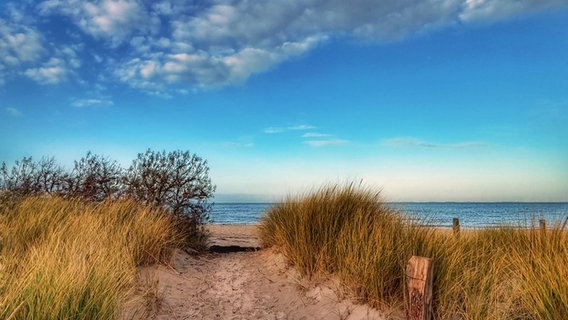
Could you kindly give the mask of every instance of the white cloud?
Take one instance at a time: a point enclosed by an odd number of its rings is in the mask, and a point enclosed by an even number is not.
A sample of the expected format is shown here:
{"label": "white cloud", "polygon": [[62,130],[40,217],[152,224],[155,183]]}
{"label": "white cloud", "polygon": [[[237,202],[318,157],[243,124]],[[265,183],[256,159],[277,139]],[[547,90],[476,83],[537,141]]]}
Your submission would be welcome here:
{"label": "white cloud", "polygon": [[488,0],[466,0],[464,6],[464,10],[460,13],[459,18],[464,21],[487,20],[493,20],[506,17],[525,14],[529,13],[567,5],[566,0],[526,0],[522,1]]}
{"label": "white cloud", "polygon": [[[388,41],[416,33],[426,32],[449,25],[474,21],[499,19],[565,5],[567,0],[527,0],[523,1],[503,0],[386,0],[379,2],[368,0],[274,0],[270,1],[218,0],[209,2],[187,1],[103,0],[45,0],[39,3],[9,1],[4,16],[0,16],[0,84],[15,74],[24,74],[43,83],[57,83],[69,75],[69,70],[77,70],[83,61],[56,48],[70,43],[58,43],[59,39],[42,39],[50,35],[40,33],[24,12],[39,12],[44,19],[66,16],[75,28],[65,30],[76,36],[74,41],[86,35],[99,42],[91,54],[99,63],[107,63],[106,68],[100,68],[108,81],[114,78],[141,90],[166,96],[172,93],[202,88],[212,88],[245,82],[252,74],[264,72],[285,61],[297,58],[332,38],[346,37],[370,41]],[[44,56],[66,60],[66,68],[44,65]],[[28,9],[16,10],[20,5]]]}
{"label": "white cloud", "polygon": [[22,25],[17,25],[0,18],[0,65],[4,65],[8,68],[13,67],[17,67],[23,64],[36,61],[40,59],[45,50],[42,44],[42,37],[40,33],[33,28]]}
{"label": "white cloud", "polygon": [[302,135],[303,138],[320,138],[329,137],[333,135],[320,133],[314,132],[308,132]]}
{"label": "white cloud", "polygon": [[397,137],[393,138],[382,140],[382,146],[393,147],[412,147],[435,148],[474,148],[485,147],[488,145],[484,142],[470,141],[462,142],[446,144],[442,143],[438,143],[425,141],[414,137]]}
{"label": "white cloud", "polygon": [[314,129],[317,128],[311,125],[303,124],[300,125],[287,127],[288,130],[297,131],[301,131]]}
{"label": "white cloud", "polygon": [[69,79],[70,75],[74,74],[74,70],[78,69],[83,64],[76,52],[82,50],[83,45],[79,44],[56,43],[48,39],[41,33],[41,29],[33,25],[33,21],[23,17],[19,16],[17,18],[31,24],[30,25],[18,24],[0,18],[0,85],[17,76],[24,75],[42,84],[56,84]]}
{"label": "white cloud", "polygon": [[[119,71],[122,75],[128,74],[133,76],[120,78],[135,87],[151,87],[158,90],[165,84],[178,84],[188,82],[198,87],[214,87],[243,82],[252,74],[266,71],[275,65],[305,53],[334,36],[350,36],[365,40],[389,40],[399,38],[411,33],[422,32],[447,25],[484,17],[505,16],[535,10],[559,3],[558,0],[540,1],[549,4],[536,5],[536,0],[500,6],[490,11],[479,10],[483,6],[487,6],[487,1],[441,0],[411,1],[383,1],[379,6],[375,1],[365,0],[345,1],[341,0],[321,1],[316,0],[272,1],[235,1],[221,0],[208,5],[196,5],[175,10],[171,2],[160,2],[152,7],[157,14],[170,16],[172,33],[167,48],[171,48],[172,52],[167,52],[159,59],[141,59],[138,64],[130,66],[130,72]],[[142,73],[150,65],[155,66],[149,74]],[[491,1],[495,3],[508,3],[512,1]],[[515,5],[515,10],[506,9]],[[138,80],[140,76],[145,80]]]}
{"label": "white cloud", "polygon": [[[302,140],[303,143],[314,147],[337,146],[342,146],[351,143],[347,140],[334,137],[334,135],[330,134],[316,132],[310,131],[311,132],[306,132],[301,135]],[[263,129],[264,133],[269,134],[276,134],[288,132],[308,131],[309,130],[317,129],[316,127],[311,125],[305,124],[301,124],[299,125],[283,127],[270,127]]]}
{"label": "white cloud", "polygon": [[280,133],[288,131],[304,131],[313,129],[317,128],[313,126],[305,124],[301,124],[299,125],[283,127],[269,127],[264,129],[264,133],[271,134]]}
{"label": "white cloud", "polygon": [[305,141],[305,143],[311,146],[317,147],[332,146],[341,146],[349,144],[348,140],[333,138],[329,138],[331,139],[310,140]]}
{"label": "white cloud", "polygon": [[283,129],[285,128],[275,127],[269,127],[264,129],[264,133],[271,134],[280,133],[286,130]]}
{"label": "white cloud", "polygon": [[168,1],[164,1],[162,2],[154,3],[153,8],[157,13],[164,15],[171,15],[175,13],[173,5],[169,2]]}
{"label": "white cloud", "polygon": [[71,105],[74,107],[80,108],[89,107],[96,107],[111,106],[115,103],[111,100],[105,99],[77,99],[73,101],[72,100]]}
{"label": "white cloud", "polygon": [[[288,42],[270,50],[257,48],[247,47],[237,51],[226,51],[222,54],[216,55],[211,52],[190,48],[185,52],[169,54],[157,53],[144,59],[136,58],[118,67],[114,73],[123,81],[136,88],[152,88],[156,90],[162,90],[165,85],[174,85],[179,83],[188,82],[197,87],[207,88],[242,82],[252,74],[264,71],[281,61],[302,53],[316,45],[319,39],[309,38],[301,43],[294,43]],[[165,46],[171,45],[167,39],[162,38],[155,44]],[[135,39],[137,47],[143,47],[139,39]]]}
{"label": "white cloud", "polygon": [[153,34],[158,31],[160,24],[160,19],[156,16],[150,13],[146,7],[138,1],[132,0],[110,0],[92,1],[70,0],[48,0],[39,5],[40,12],[45,15],[54,14],[62,14],[71,18],[78,27],[86,33],[96,38],[108,41],[114,46],[118,46],[125,41],[131,36],[137,34]]}
{"label": "white cloud", "polygon": [[336,138],[334,135],[325,133],[315,132],[307,132],[302,135],[302,138],[306,139],[304,143],[314,147],[337,146],[341,146],[346,145],[350,143],[348,140]]}
{"label": "white cloud", "polygon": [[24,74],[35,81],[41,84],[57,84],[67,80],[70,72],[67,68],[65,61],[58,58],[52,58],[45,63],[40,67],[27,69]]}

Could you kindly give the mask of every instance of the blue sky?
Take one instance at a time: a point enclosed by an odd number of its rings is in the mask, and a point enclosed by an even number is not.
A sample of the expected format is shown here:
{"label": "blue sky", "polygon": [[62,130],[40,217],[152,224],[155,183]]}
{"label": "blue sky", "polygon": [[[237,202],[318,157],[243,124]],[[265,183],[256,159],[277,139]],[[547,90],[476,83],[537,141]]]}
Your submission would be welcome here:
{"label": "blue sky", "polygon": [[289,194],[302,193],[328,183],[355,181],[383,190],[384,199],[391,201],[568,201],[568,17],[568,1],[551,0],[299,1],[232,1],[52,0],[40,1],[5,1],[0,6],[0,160],[10,164],[24,156],[53,156],[67,166],[90,151],[115,159],[125,166],[148,147],[157,150],[188,150],[208,160],[212,180],[217,186],[217,201],[276,201]]}

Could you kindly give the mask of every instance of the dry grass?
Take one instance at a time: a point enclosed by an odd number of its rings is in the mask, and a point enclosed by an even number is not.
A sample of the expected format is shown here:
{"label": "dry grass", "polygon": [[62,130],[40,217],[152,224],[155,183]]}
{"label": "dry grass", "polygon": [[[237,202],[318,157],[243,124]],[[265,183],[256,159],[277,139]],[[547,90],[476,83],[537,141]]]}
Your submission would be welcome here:
{"label": "dry grass", "polygon": [[377,192],[352,185],[324,187],[311,194],[296,198],[288,198],[285,202],[273,206],[261,220],[261,240],[265,246],[277,246],[287,258],[303,275],[310,276],[332,273],[364,300],[380,307],[402,306],[405,300],[406,284],[404,272],[407,261],[414,255],[434,258],[434,310],[436,319],[565,319],[568,314],[568,233],[565,225],[556,225],[543,233],[537,227],[525,228],[506,227],[463,231],[458,238],[448,231],[423,226],[418,222],[413,222],[383,204]]}
{"label": "dry grass", "polygon": [[175,230],[171,216],[157,210],[140,206],[130,201],[119,201],[97,204],[89,204],[79,201],[40,197],[5,203],[0,208],[0,318],[23,319],[115,319],[121,306],[136,284],[136,267],[162,261],[169,256],[173,247],[180,245],[183,239]]}

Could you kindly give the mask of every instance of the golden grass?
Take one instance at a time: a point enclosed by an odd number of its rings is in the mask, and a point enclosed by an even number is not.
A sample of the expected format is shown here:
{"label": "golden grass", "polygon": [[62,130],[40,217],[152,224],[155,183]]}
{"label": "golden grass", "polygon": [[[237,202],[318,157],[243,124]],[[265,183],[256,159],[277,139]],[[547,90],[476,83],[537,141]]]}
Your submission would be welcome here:
{"label": "golden grass", "polygon": [[405,266],[412,255],[434,258],[434,310],[436,319],[566,319],[568,311],[568,231],[565,224],[554,226],[543,233],[537,227],[523,228],[505,227],[462,231],[459,237],[454,237],[451,231],[422,226],[419,221],[411,221],[382,203],[378,193],[352,185],[342,186],[327,186],[303,197],[291,198],[270,208],[261,221],[260,230],[261,240],[265,246],[277,246],[286,257],[303,275],[309,276],[333,273],[364,300],[379,307],[388,308],[404,305],[406,291]]}
{"label": "golden grass", "polygon": [[131,201],[119,201],[96,204],[90,204],[76,200],[66,200],[55,198],[37,197],[0,205],[0,318],[23,319],[113,319],[117,317],[121,306],[136,285],[136,267],[162,261],[169,256],[173,247],[180,245],[183,239],[175,230],[171,216],[158,210],[140,206]]}

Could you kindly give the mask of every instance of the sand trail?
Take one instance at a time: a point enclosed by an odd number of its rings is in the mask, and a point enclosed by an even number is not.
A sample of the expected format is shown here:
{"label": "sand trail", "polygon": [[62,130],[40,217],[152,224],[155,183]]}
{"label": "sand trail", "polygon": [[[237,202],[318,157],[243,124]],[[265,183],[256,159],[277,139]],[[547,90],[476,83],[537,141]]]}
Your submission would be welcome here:
{"label": "sand trail", "polygon": [[[172,258],[171,265],[143,268],[140,272],[141,289],[139,294],[144,296],[137,307],[132,307],[128,315],[132,318],[159,319],[324,319],[385,319],[377,310],[364,305],[355,305],[347,299],[343,298],[338,286],[330,281],[317,283],[302,280],[294,270],[287,266],[282,256],[270,249],[251,252],[215,253],[200,255],[190,255],[182,251],[177,251]],[[212,230],[213,244],[226,246],[233,245],[257,247],[259,242],[254,233],[254,227],[214,226]],[[151,290],[144,290],[145,286]]]}

